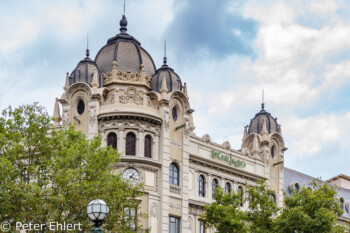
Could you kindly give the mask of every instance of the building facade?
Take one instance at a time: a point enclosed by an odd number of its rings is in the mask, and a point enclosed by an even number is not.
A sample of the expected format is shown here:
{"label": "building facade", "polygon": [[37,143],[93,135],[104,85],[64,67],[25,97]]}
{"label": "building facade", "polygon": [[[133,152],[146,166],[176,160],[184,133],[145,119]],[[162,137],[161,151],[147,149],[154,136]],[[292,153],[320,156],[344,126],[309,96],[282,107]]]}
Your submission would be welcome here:
{"label": "building facade", "polygon": [[[194,133],[195,125],[192,115],[194,111],[190,104],[187,87],[178,74],[169,66],[165,56],[162,66],[157,69],[152,58],[137,39],[127,33],[127,18],[123,15],[120,24],[120,33],[109,39],[97,54],[93,61],[89,56],[89,50],[71,73],[67,73],[63,94],[56,102],[54,114],[56,128],[72,123],[89,137],[101,133],[104,146],[111,145],[122,154],[117,170],[132,182],[144,182],[146,194],[142,199],[140,211],[149,214],[149,219],[142,219],[142,225],[146,228],[151,228],[151,232],[205,232],[198,219],[199,215],[203,213],[203,205],[213,202],[213,190],[218,186],[224,188],[226,192],[240,191],[244,194],[246,185],[253,185],[259,180],[266,180],[270,188],[275,191],[274,199],[280,207],[283,201],[284,175],[283,162],[285,147],[280,124],[265,109],[263,104],[248,126],[244,127],[242,145],[238,150],[232,149],[228,140],[221,144],[213,142],[208,134],[199,137]],[[242,208],[247,209],[249,203],[243,203]],[[62,113],[58,110],[61,103]]]}

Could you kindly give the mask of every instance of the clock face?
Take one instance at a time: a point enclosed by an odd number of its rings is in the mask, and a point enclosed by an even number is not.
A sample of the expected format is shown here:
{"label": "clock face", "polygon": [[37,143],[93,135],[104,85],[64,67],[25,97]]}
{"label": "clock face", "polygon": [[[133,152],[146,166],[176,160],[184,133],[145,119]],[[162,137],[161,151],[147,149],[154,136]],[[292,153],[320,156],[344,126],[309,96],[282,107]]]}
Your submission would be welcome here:
{"label": "clock face", "polygon": [[130,183],[134,185],[138,183],[140,181],[140,177],[139,173],[136,169],[132,168],[127,168],[129,169],[124,170],[123,175],[123,179],[130,182]]}

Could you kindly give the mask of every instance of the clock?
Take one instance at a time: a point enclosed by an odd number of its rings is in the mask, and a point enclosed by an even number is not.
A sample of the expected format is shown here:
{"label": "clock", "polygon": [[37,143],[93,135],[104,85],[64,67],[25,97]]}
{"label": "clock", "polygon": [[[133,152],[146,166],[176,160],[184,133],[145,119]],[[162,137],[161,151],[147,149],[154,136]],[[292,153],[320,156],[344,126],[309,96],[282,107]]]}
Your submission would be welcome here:
{"label": "clock", "polygon": [[139,173],[136,169],[132,168],[128,168],[124,170],[123,175],[123,179],[129,182],[134,185],[138,183],[140,181],[140,177]]}

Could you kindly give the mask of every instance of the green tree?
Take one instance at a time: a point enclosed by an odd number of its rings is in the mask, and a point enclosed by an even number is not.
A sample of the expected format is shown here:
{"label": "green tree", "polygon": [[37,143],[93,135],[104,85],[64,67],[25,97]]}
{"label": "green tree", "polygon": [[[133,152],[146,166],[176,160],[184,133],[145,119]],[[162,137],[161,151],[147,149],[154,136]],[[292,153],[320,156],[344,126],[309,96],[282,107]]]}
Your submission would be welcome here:
{"label": "green tree", "polygon": [[279,209],[274,201],[276,200],[274,191],[270,190],[264,182],[259,181],[256,186],[248,186],[247,190],[247,194],[249,198],[249,211],[245,211],[246,220],[249,225],[250,232],[259,233],[273,232],[275,224],[274,223],[274,217]]}
{"label": "green tree", "polygon": [[290,196],[285,195],[284,202],[284,207],[280,215],[276,220],[276,232],[291,233],[297,232],[310,233],[319,232],[317,233],[342,232],[347,232],[344,226],[337,225],[337,219],[343,212],[339,202],[336,197],[337,192],[336,187],[325,182],[321,182],[320,180],[315,180],[311,182],[310,187],[303,187],[299,190],[294,190]]}
{"label": "green tree", "polygon": [[241,193],[237,193],[232,192],[227,194],[224,193],[223,189],[219,188],[216,188],[214,196],[215,197],[215,201],[209,205],[204,206],[205,213],[201,216],[200,220],[207,228],[214,227],[218,233],[246,233],[248,229],[245,220],[245,215],[240,206],[243,203],[241,199]]}
{"label": "green tree", "polygon": [[[241,193],[235,193],[233,192],[225,194],[221,188],[217,188],[215,194],[215,200],[212,204],[204,206],[205,214],[201,216],[201,220],[205,225],[207,227],[212,227],[216,228],[217,232],[222,233],[248,232],[261,233],[271,232],[274,228],[274,220],[272,217],[278,210],[278,209],[274,201],[271,197],[274,193],[272,190],[268,189],[264,182],[258,182],[256,186],[248,186],[246,191],[248,198],[241,199]],[[249,199],[249,211],[242,211],[241,204]]]}
{"label": "green tree", "polygon": [[302,187],[299,191],[295,190],[290,196],[285,195],[283,208],[279,209],[271,196],[275,193],[272,190],[268,189],[266,184],[262,182],[258,182],[255,186],[247,186],[247,197],[244,201],[249,201],[249,206],[248,210],[244,211],[240,208],[241,198],[240,194],[231,193],[229,194],[224,194],[222,189],[218,188],[215,194],[215,201],[209,205],[205,205],[204,210],[207,212],[201,216],[201,221],[208,227],[213,227],[220,233],[250,232],[255,233],[279,232],[284,233],[316,233],[314,232],[323,233],[342,233],[349,232],[349,229],[341,225],[337,224],[338,217],[343,213],[339,202],[336,197],[337,192],[335,187],[327,183],[323,183],[318,180],[313,180],[310,187]]}
{"label": "green tree", "polygon": [[[124,209],[128,207],[138,209],[139,203],[138,199],[143,194],[142,185],[134,186],[123,180],[121,176],[117,171],[117,164],[119,160],[119,155],[116,150],[110,147],[101,147],[101,135],[88,140],[83,133],[75,130],[73,126],[65,127],[58,130],[53,130],[50,118],[44,108],[35,103],[34,105],[24,105],[14,109],[10,107],[4,110],[0,119],[0,201],[1,205],[0,212],[0,222],[9,221],[14,228],[15,222],[30,223],[46,223],[53,222],[80,223],[83,231],[91,229],[92,225],[86,215],[86,206],[92,200],[97,198],[102,199],[110,206],[110,212],[104,224],[104,229],[116,232],[131,232],[130,222],[134,222],[139,226],[139,222],[125,216]],[[47,228],[44,232],[49,232]]]}

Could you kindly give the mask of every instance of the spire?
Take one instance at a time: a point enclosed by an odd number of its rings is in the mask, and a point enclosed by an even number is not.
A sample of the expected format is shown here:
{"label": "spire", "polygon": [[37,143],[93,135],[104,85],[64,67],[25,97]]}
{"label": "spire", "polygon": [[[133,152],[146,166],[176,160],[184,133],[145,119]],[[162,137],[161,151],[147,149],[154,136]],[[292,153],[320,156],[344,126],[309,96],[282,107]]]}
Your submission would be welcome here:
{"label": "spire", "polygon": [[255,134],[254,137],[252,149],[252,153],[255,154],[259,153],[260,149],[259,151],[259,146],[257,137]]}
{"label": "spire", "polygon": [[87,34],[87,45],[86,54],[86,58],[89,58],[89,54],[88,41],[88,32]]}
{"label": "spire", "polygon": [[164,46],[164,54],[163,61],[163,65],[167,65],[166,49],[166,41],[165,39]]}
{"label": "spire", "polygon": [[278,132],[282,137],[282,131],[281,126],[282,125],[278,124]]}
{"label": "spire", "polygon": [[55,103],[53,116],[54,120],[54,124],[55,126],[59,126],[60,124],[60,122],[62,119],[60,115],[60,111],[59,107],[58,98],[56,98],[56,102]]}
{"label": "spire", "polygon": [[66,75],[66,79],[64,88],[63,88],[65,91],[68,90],[69,86],[70,86],[69,83],[69,72],[67,72]]}
{"label": "spire", "polygon": [[188,98],[187,87],[186,81],[184,84],[183,90],[183,94]]}
{"label": "spire", "polygon": [[122,18],[120,21],[120,31],[122,34],[126,34],[127,30],[127,24],[128,24],[125,14],[125,0],[124,1],[124,8]]}
{"label": "spire", "polygon": [[261,134],[268,134],[266,122],[265,118],[263,118],[263,125],[262,129]]}
{"label": "spire", "polygon": [[264,110],[265,103],[264,102],[264,88],[262,91],[262,100],[261,109]]}
{"label": "spire", "polygon": [[167,85],[166,80],[165,74],[164,73],[162,80],[162,84],[160,92],[163,94],[164,93],[168,93]]}
{"label": "spire", "polygon": [[246,138],[248,133],[247,132],[248,125],[244,126],[244,129],[243,140]]}

